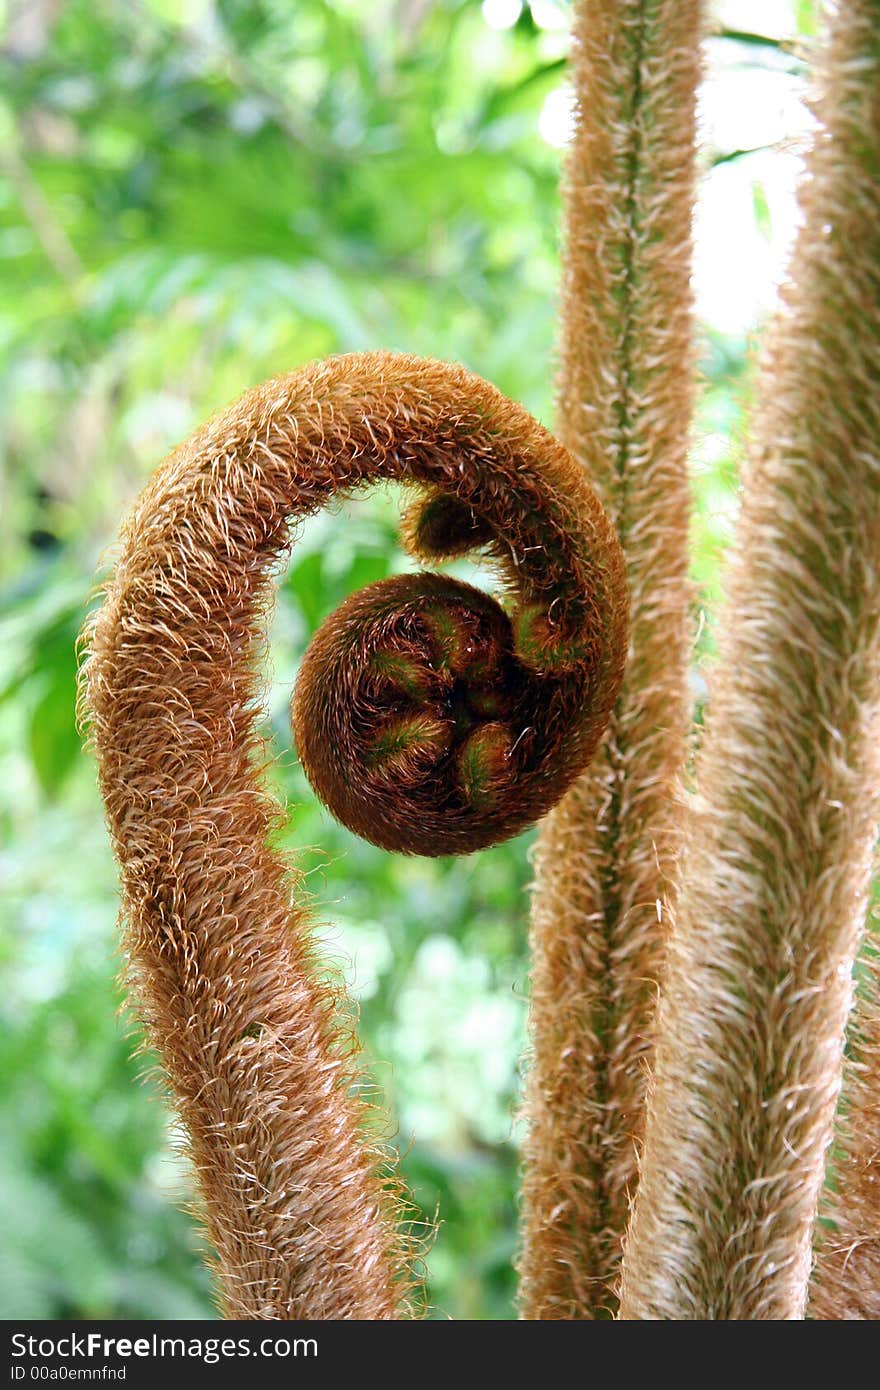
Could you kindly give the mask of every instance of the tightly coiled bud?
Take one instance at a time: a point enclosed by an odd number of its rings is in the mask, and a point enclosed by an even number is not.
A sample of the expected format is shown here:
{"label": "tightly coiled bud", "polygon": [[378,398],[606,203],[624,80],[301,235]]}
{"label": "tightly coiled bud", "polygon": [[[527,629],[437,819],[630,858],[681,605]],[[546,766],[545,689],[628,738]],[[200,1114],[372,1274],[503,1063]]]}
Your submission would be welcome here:
{"label": "tightly coiled bud", "polygon": [[[534,505],[514,510],[516,477],[505,476],[505,447],[499,443],[496,463],[499,475],[487,497],[474,496],[458,449],[439,468],[464,495],[431,486],[406,516],[404,538],[411,553],[428,562],[482,550],[501,571],[509,597],[508,611],[487,594],[446,576],[426,573],[404,575],[366,587],[327,618],[309,646],[294,693],[291,715],[297,749],[311,785],[336,818],[360,836],[388,850],[434,856],[475,851],[521,831],[549,810],[589,761],[611,706],[622,666],[625,607],[616,541],[602,533],[606,553],[596,555],[597,592],[581,586],[568,565],[592,525],[594,546],[597,509],[592,507],[584,537],[568,535],[559,526],[557,499],[536,497]],[[547,451],[562,452],[547,434]]]}
{"label": "tightly coiled bud", "polygon": [[533,560],[523,573],[517,539],[495,534],[490,520],[451,494],[433,489],[406,517],[405,539],[411,552],[424,559],[443,559],[480,548],[499,561],[511,594],[510,614],[490,596],[447,576],[422,572],[375,583],[350,598],[325,621],[309,646],[292,700],[292,724],[301,761],[313,788],[338,820],[364,838],[388,850],[434,856],[474,851],[518,833],[549,810],[588,762],[601,730],[595,715],[616,688],[600,681],[609,629],[594,608],[595,596],[576,590],[562,567],[559,538],[545,534],[543,544],[522,549],[542,558],[546,572],[538,584]]}
{"label": "tightly coiled bud", "polygon": [[350,598],[324,624],[311,643],[295,691],[292,714],[297,747],[310,782],[337,819],[364,838],[387,849],[435,856],[477,849],[511,835],[548,810],[583,764],[586,749],[577,736],[577,716],[588,697],[592,649],[586,640],[575,655],[555,649],[547,634],[537,642],[538,616],[521,611],[514,623],[499,604],[478,590],[444,575],[404,575],[369,586]]}

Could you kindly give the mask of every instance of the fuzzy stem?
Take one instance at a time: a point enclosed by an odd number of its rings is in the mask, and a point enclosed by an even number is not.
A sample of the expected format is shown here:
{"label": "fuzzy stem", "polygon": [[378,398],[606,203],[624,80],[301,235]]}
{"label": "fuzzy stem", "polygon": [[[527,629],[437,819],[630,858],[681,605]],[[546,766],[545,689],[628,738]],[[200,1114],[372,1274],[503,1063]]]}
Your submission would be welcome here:
{"label": "fuzzy stem", "polygon": [[880,1179],[880,966],[876,942],[872,940],[860,964],[865,969],[852,1020],[850,1044],[844,1071],[844,1088],[833,1159],[833,1185],[825,1188],[820,1201],[821,1226],[819,1230],[809,1309],[812,1317],[825,1320],[880,1320],[880,1197],[877,1190]]}
{"label": "fuzzy stem", "polygon": [[[822,255],[833,237],[835,277],[827,290],[845,289],[837,332],[846,348],[847,381],[839,399],[839,428],[847,446],[841,460],[850,462],[857,482],[880,468],[880,4],[864,1],[841,12],[827,66],[829,129],[836,160],[846,151],[846,161],[834,170],[834,201],[825,205],[825,218],[819,218]],[[875,939],[863,954],[864,974],[854,1010],[849,1054],[844,1070],[843,1108],[834,1160],[834,1188],[825,1190],[820,1211],[825,1220],[818,1245],[810,1312],[821,1319],[880,1319],[880,966]],[[849,795],[862,801],[862,843],[852,842],[862,856],[853,859],[853,913],[866,889],[866,842],[878,817],[878,771],[870,748]],[[871,737],[871,702],[877,699],[876,685],[854,686],[854,698],[863,701],[866,737]],[[876,588],[877,552],[847,557],[850,564],[863,569]],[[867,651],[855,654],[853,675],[867,682],[873,676]],[[864,487],[865,505],[877,508],[876,494]]]}
{"label": "fuzzy stem", "polygon": [[631,652],[624,688],[602,746],[591,768],[548,819],[539,840],[532,919],[532,1063],[528,1081],[522,1305],[526,1318],[590,1318],[613,1314],[621,1244],[635,1183],[654,1006],[666,924],[674,905],[680,826],[677,781],[684,759],[688,708],[687,449],[694,373],[690,279],[695,143],[695,97],[700,67],[700,0],[581,0],[576,6],[572,66],[579,116],[567,169],[558,432],[592,479],[623,541],[631,600]]}
{"label": "fuzzy stem", "polygon": [[[382,1319],[405,1309],[411,1250],[398,1229],[400,1206],[383,1148],[364,1132],[367,1109],[335,994],[312,953],[310,921],[291,890],[287,863],[266,842],[281,811],[262,786],[258,664],[273,571],[289,546],[290,526],[341,492],[384,478],[427,488],[433,521],[422,528],[423,548],[477,536],[515,573],[532,672],[551,689],[547,731],[530,729],[532,754],[517,754],[516,769],[530,772],[538,815],[556,777],[561,791],[581,770],[600,737],[619,689],[626,646],[626,598],[622,554],[601,507],[575,462],[526,412],[462,368],[376,352],[332,359],[257,387],[219,415],[168,458],[141,497],[124,531],[121,557],[91,631],[82,684],[122,883],[131,983],[151,1040],[159,1052],[187,1133],[220,1274],[224,1312],[230,1317]],[[365,689],[372,725],[363,743],[369,772],[378,759],[411,824],[419,768],[454,741],[457,728],[444,729],[442,712],[459,700],[466,729],[461,748],[445,762],[454,785],[431,781],[423,850],[435,853],[440,801],[455,817],[455,848],[467,850],[471,808],[478,842],[518,829],[524,807],[510,784],[505,710],[492,709],[481,724],[487,695],[523,699],[539,724],[540,704],[515,660],[515,626],[492,601],[450,581],[406,576],[366,592],[363,604],[382,641],[370,649],[349,606],[318,635],[322,665],[296,715],[301,734],[315,720],[313,747],[333,760],[364,711],[354,698]],[[437,715],[417,713],[406,702],[432,682]],[[373,820],[393,842],[395,827],[373,787]],[[319,672],[338,671],[345,687],[334,705]],[[363,668],[336,661],[340,634],[344,657],[362,650]],[[572,670],[580,670],[574,702],[560,695]],[[391,757],[409,764],[397,779],[387,769]],[[403,590],[403,613],[388,608]],[[502,655],[513,675],[496,674]],[[365,769],[347,763],[349,780]]]}
{"label": "fuzzy stem", "polygon": [[[804,224],[764,365],[755,456],[747,478],[692,818],[658,1027],[657,1056],[641,1179],[624,1264],[621,1316],[632,1318],[791,1319],[803,1316],[816,1211],[840,1083],[845,1022],[851,998],[853,961],[864,920],[880,801],[878,682],[880,631],[880,5],[876,0],[846,0],[834,12],[822,63],[818,130],[802,194]],[[851,1209],[853,1234],[862,1231],[861,1214]]]}

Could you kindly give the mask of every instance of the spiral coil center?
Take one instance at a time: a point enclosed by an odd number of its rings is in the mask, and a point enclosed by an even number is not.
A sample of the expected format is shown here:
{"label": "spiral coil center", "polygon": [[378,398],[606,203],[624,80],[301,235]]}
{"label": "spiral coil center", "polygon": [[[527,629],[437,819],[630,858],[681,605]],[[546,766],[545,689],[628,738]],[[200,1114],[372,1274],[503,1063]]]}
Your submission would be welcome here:
{"label": "spiral coil center", "polygon": [[457,843],[465,823],[491,812],[511,791],[533,747],[531,675],[515,656],[512,622],[496,600],[467,585],[440,574],[403,575],[371,585],[354,595],[326,620],[311,642],[294,694],[292,718],[299,755],[317,793],[338,819],[364,837],[398,851],[426,853],[426,822],[434,831],[428,843],[435,853],[448,852],[450,834]]}

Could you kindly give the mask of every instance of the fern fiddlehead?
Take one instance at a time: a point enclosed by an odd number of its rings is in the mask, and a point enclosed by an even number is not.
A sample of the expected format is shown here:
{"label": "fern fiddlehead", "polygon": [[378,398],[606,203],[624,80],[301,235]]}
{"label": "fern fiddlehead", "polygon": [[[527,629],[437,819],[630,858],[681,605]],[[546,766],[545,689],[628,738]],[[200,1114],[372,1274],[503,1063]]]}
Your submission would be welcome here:
{"label": "fern fiddlehead", "polygon": [[626,649],[626,586],[618,541],[580,467],[527,413],[462,368],[376,352],[332,359],[256,387],[171,454],[144,492],[124,529],[120,559],[90,630],[82,689],[121,879],[131,986],[169,1080],[189,1141],[228,1316],[267,1318],[388,1318],[408,1310],[410,1249],[399,1228],[400,1203],[383,1148],[368,1137],[354,1054],[312,951],[308,913],[297,901],[285,861],[266,841],[280,810],[260,781],[259,663],[272,571],[289,546],[292,525],[333,498],[384,477],[422,489],[405,528],[411,549],[429,560],[482,547],[501,572],[510,608],[438,574],[403,576],[357,594],[317,633],[294,698],[293,719],[303,760],[318,789],[350,824],[386,846],[428,853],[471,850],[513,833],[546,810],[583,769],[599,739],[619,689]]}

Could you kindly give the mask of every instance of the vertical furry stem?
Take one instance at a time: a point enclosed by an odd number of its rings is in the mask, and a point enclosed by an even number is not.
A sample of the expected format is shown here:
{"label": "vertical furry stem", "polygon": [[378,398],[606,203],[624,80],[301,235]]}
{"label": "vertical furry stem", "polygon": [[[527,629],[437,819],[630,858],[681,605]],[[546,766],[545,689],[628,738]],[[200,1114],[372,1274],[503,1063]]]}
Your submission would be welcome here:
{"label": "vertical furry stem", "polygon": [[860,962],[865,972],[854,1011],[848,1057],[845,1064],[842,1110],[833,1158],[833,1183],[824,1189],[820,1205],[821,1222],[811,1290],[810,1316],[826,1320],[880,1320],[880,1101],[880,959],[873,939]]}
{"label": "vertical furry stem", "polygon": [[622,694],[595,763],[544,824],[538,848],[532,919],[532,1062],[528,1081],[521,1308],[527,1318],[591,1318],[611,1315],[623,1233],[635,1184],[654,1005],[666,922],[673,907],[681,823],[676,783],[683,763],[687,722],[687,447],[694,375],[690,278],[695,139],[695,97],[700,68],[701,6],[698,0],[582,0],[576,5],[572,69],[578,105],[577,130],[567,164],[558,433],[594,482],[624,544],[631,601],[630,658]]}
{"label": "vertical furry stem", "polygon": [[[804,1312],[814,1222],[840,1083],[844,1029],[852,991],[852,966],[864,919],[880,802],[878,671],[880,593],[880,0],[844,0],[832,13],[820,74],[819,124],[802,193],[804,223],[764,365],[755,455],[748,477],[706,735],[659,1020],[656,1065],[641,1179],[624,1264],[621,1315],[630,1318],[800,1318]],[[872,1079],[864,1072],[852,1096],[856,1114],[844,1168],[837,1243],[857,1243],[866,1230],[859,1163],[878,1149],[877,1101],[860,1088]],[[829,1251],[823,1265],[825,1309],[844,1270],[838,1252]]]}
{"label": "vertical furry stem", "polygon": [[[846,458],[853,458],[858,475],[880,472],[880,4],[864,2],[841,14],[828,68],[835,122],[844,125],[850,152],[846,165],[836,172],[836,202],[823,227],[831,223],[838,259],[838,276],[847,283],[838,332],[845,338],[852,378],[840,403],[858,411],[840,418],[848,436]],[[880,1319],[880,967],[876,943],[871,940],[864,961],[864,975],[854,1011],[850,1055],[845,1066],[843,1104],[833,1190],[826,1190],[822,1215],[826,1218],[818,1245],[811,1312],[823,1319]],[[863,800],[861,833],[866,841],[878,817],[878,772],[870,757],[850,794]],[[864,891],[867,872],[865,843],[853,865],[855,902]],[[876,550],[851,559],[869,575],[879,559]],[[866,701],[866,731],[871,701],[877,698],[876,687],[854,693]],[[866,503],[876,508],[877,498],[865,489]],[[870,680],[870,666],[857,673]]]}

